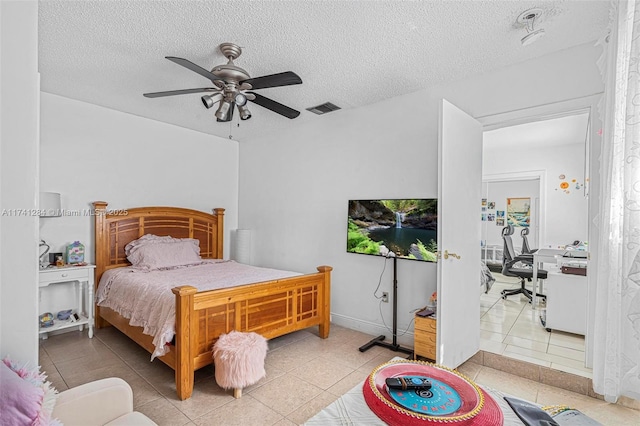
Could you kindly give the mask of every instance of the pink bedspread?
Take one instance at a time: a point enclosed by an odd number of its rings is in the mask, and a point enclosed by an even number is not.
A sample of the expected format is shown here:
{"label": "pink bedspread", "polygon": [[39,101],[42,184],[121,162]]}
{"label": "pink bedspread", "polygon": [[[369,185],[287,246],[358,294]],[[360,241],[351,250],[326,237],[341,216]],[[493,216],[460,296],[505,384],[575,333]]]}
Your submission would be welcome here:
{"label": "pink bedspread", "polygon": [[129,320],[131,325],[143,327],[144,333],[152,336],[155,349],[150,359],[166,354],[169,350],[166,343],[171,341],[175,333],[175,296],[170,289],[186,284],[195,287],[200,291],[224,288],[302,275],[295,272],[250,266],[231,261],[215,260],[206,260],[200,264],[153,271],[142,270],[131,267],[116,268],[106,271],[101,278],[96,296],[97,305],[112,309]]}

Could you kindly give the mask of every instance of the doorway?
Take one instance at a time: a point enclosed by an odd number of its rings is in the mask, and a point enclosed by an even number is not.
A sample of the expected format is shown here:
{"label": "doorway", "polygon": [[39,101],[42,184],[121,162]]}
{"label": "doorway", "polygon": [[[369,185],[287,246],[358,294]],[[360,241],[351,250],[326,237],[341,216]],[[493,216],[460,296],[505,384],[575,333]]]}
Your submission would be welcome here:
{"label": "doorway", "polygon": [[496,280],[489,293],[481,295],[480,348],[486,351],[589,377],[592,371],[585,366],[588,352],[584,336],[554,330],[549,332],[540,324],[539,314],[544,311],[544,304],[533,311],[527,299],[518,295],[502,299],[499,291],[520,286],[517,278],[505,277],[497,271],[496,262],[501,270],[502,229],[508,220],[497,221],[506,215],[508,199],[524,199],[530,201],[529,223],[516,229],[512,238],[517,251],[521,246],[520,231],[526,227],[529,231],[529,243],[532,248],[559,248],[577,241],[587,242],[589,232],[588,217],[590,110],[582,110],[550,117],[535,119],[488,129],[486,125],[483,140],[483,193],[482,230],[483,258],[495,264],[489,266]]}

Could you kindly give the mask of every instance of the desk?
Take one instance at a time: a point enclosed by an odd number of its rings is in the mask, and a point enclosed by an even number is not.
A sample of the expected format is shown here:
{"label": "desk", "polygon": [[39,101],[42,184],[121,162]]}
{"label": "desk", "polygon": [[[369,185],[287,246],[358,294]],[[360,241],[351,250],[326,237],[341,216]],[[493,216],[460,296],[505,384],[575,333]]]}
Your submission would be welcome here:
{"label": "desk", "polygon": [[[568,251],[565,249],[538,249],[533,255],[533,272],[532,281],[533,285],[532,296],[532,309],[535,310],[537,306],[537,302],[538,274],[539,263],[544,262],[556,262],[555,256],[559,255],[561,256]],[[540,289],[540,293],[542,293],[542,286]]]}
{"label": "desk", "polygon": [[[62,283],[73,282],[77,283],[77,300],[76,309],[80,319],[74,322],[69,320],[61,321],[56,318],[54,313],[54,325],[46,328],[39,328],[39,334],[46,340],[49,332],[78,326],[79,330],[83,330],[85,324],[87,325],[89,338],[93,338],[93,303],[94,273],[95,265],[87,265],[83,266],[76,266],[54,267],[39,270],[39,291],[48,286]],[[86,284],[87,299],[82,300]],[[86,311],[84,305],[83,300],[86,303]]]}

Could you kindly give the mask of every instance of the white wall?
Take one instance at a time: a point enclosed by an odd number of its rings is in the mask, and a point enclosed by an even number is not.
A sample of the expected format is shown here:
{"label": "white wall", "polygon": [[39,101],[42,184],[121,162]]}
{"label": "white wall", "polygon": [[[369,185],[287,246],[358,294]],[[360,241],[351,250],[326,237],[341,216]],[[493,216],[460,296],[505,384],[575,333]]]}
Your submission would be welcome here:
{"label": "white wall", "polygon": [[[85,213],[91,206],[91,202],[100,200],[109,202],[108,208],[121,209],[143,206],[177,206],[211,212],[212,208],[225,207],[225,256],[229,254],[229,230],[237,227],[238,159],[238,146],[237,142],[120,112],[43,92],[41,118],[41,191],[61,192],[61,204],[64,211]],[[91,262],[94,258],[94,216],[82,215],[40,219],[40,236],[51,245],[51,252],[64,252],[65,246],[77,240],[85,244],[86,257]]]}
{"label": "white wall", "polygon": [[[242,145],[240,156],[240,227],[253,230],[253,258],[256,264],[311,272],[316,265],[327,264],[334,266],[331,307],[334,322],[375,334],[385,331],[378,309],[378,302],[372,295],[382,270],[382,258],[345,253],[347,200],[355,198],[434,197],[437,193],[437,160],[438,99],[444,97],[475,117],[485,116],[597,93],[603,90],[596,64],[600,51],[590,44],[577,47],[452,84],[440,86],[355,109],[333,112],[303,126],[292,122],[290,129],[277,135],[267,135]],[[436,286],[436,269],[434,264],[405,261],[399,263],[398,323],[400,332],[410,327],[413,316],[409,311],[426,304],[429,296]],[[382,291],[391,291],[390,264],[382,279]],[[391,303],[382,306],[385,324],[391,325]],[[524,88],[528,87],[527,96],[513,96]],[[412,344],[410,336],[399,338],[401,343]],[[470,208],[477,208],[479,200],[470,200]]]}
{"label": "white wall", "polygon": [[[584,144],[571,144],[554,147],[540,148],[532,147],[498,151],[487,149],[483,158],[483,174],[488,175],[496,175],[527,171],[541,171],[545,177],[542,183],[541,193],[544,197],[544,209],[541,213],[541,231],[539,247],[556,247],[570,244],[575,240],[584,241],[588,239],[588,199],[584,194],[584,188],[576,189],[576,184],[585,184],[584,169],[585,148]],[[561,182],[566,182],[571,185],[565,190],[560,187]],[[562,174],[565,179],[559,179]],[[519,228],[515,231],[519,235]]]}
{"label": "white wall", "polygon": [[31,214],[11,213],[12,209],[36,209],[38,188],[38,102],[39,98],[37,65],[38,41],[38,6],[36,1],[1,1],[0,6],[0,94],[0,207],[5,213],[0,216],[0,341],[0,358],[9,355],[16,361],[37,365],[38,360],[37,321],[37,217]]}

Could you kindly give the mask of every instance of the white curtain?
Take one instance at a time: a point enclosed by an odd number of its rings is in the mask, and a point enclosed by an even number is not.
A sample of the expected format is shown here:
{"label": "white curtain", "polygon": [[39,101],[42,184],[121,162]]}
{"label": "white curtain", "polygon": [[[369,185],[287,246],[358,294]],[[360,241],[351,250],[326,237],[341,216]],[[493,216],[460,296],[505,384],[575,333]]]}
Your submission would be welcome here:
{"label": "white curtain", "polygon": [[599,64],[605,81],[605,94],[600,108],[604,124],[602,138],[600,209],[597,221],[599,232],[594,339],[594,355],[593,376],[594,390],[610,402],[615,402],[621,395],[640,400],[640,1],[630,0],[612,1],[610,32],[602,44],[604,53]]}

